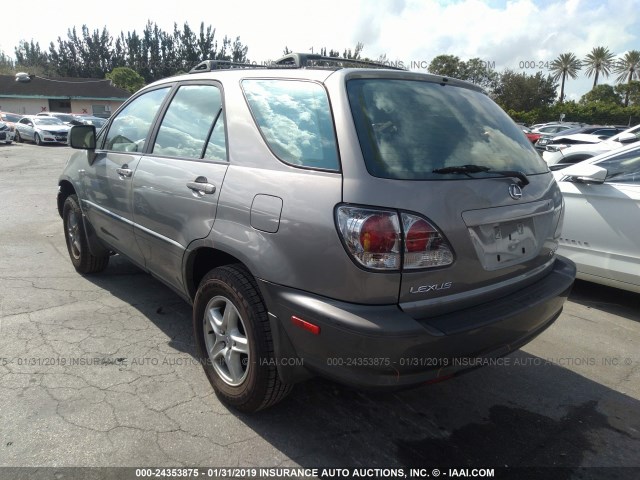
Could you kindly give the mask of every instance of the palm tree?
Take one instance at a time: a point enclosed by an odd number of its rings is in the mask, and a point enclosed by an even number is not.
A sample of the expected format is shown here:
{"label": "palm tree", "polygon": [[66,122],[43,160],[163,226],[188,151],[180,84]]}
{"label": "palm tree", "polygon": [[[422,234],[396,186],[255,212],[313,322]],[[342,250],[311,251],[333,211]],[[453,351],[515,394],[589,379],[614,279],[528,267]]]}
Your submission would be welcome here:
{"label": "palm tree", "polygon": [[610,52],[608,48],[604,47],[595,47],[584,59],[583,63],[586,68],[586,74],[588,78],[594,75],[594,80],[593,87],[597,86],[598,78],[601,73],[606,77],[608,77],[614,62],[614,54]]}
{"label": "palm tree", "polygon": [[[616,80],[617,82],[622,83],[626,81],[629,86],[634,79],[640,79],[640,51],[636,50],[632,50],[627,52],[626,52],[623,58],[617,62],[614,68],[615,72],[619,74]],[[627,107],[629,100],[629,89],[626,89],[624,106]]]}
{"label": "palm tree", "polygon": [[577,72],[581,69],[582,64],[573,53],[563,53],[551,63],[551,67],[550,69],[553,76],[553,80],[558,81],[561,77],[561,87],[559,103],[562,103],[564,98],[564,92],[565,80],[567,76],[571,77],[573,79],[577,79]]}

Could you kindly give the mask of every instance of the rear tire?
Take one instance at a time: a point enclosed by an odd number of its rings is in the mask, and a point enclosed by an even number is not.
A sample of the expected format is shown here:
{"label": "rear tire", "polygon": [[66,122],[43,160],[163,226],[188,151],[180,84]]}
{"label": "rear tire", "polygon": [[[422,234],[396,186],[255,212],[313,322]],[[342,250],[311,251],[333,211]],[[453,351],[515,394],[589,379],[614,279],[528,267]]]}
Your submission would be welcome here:
{"label": "rear tire", "polygon": [[75,194],[67,197],[64,203],[63,210],[63,221],[66,243],[70,258],[75,269],[80,273],[87,274],[99,272],[103,270],[107,267],[109,260],[109,255],[97,257],[91,254],[89,249],[85,230],[83,220],[82,212],[79,205],[77,196]]}
{"label": "rear tire", "polygon": [[254,412],[268,407],[282,400],[292,389],[292,385],[282,383],[278,376],[273,348],[273,342],[267,312],[254,279],[244,266],[236,264],[217,268],[209,272],[200,283],[194,302],[193,324],[197,353],[212,387],[221,401],[243,412]]}

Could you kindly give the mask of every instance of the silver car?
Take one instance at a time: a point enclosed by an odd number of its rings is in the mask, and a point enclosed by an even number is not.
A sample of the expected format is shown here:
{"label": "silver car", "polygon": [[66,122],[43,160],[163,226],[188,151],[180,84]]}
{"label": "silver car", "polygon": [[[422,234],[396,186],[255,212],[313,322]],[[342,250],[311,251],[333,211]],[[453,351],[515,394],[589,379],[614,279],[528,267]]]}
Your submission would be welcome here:
{"label": "silver car", "polygon": [[29,116],[23,116],[16,124],[15,138],[16,142],[31,141],[37,145],[50,144],[66,144],[68,139],[68,134],[70,127],[55,117]]}
{"label": "silver car", "polygon": [[551,172],[516,124],[479,88],[458,80],[311,55],[291,54],[269,69],[207,61],[186,74],[149,84],[126,102],[96,136],[94,126],[76,126],[70,132],[70,146],[81,150],[71,156],[59,180],[58,206],[72,263],[83,275],[104,270],[111,254],[118,253],[158,278],[192,304],[196,350],[214,390],[225,403],[244,411],[257,411],[282,399],[295,383],[317,374],[361,388],[397,388],[440,381],[490,358],[505,355],[536,337],[559,316],[576,275],[573,263],[556,254],[563,218],[563,199]]}

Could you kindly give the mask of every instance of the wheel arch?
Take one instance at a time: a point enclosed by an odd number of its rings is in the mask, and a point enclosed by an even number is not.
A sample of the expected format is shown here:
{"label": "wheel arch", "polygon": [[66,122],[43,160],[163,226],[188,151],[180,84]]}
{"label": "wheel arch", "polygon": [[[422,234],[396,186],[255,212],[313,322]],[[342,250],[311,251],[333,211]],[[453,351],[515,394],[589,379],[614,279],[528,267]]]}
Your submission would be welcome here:
{"label": "wheel arch", "polygon": [[68,196],[73,194],[77,194],[76,190],[71,182],[64,179],[59,182],[59,190],[57,198],[57,205],[58,213],[62,219],[63,214],[63,210],[65,201]]}
{"label": "wheel arch", "polygon": [[186,259],[183,264],[185,283],[188,296],[193,303],[198,287],[202,279],[208,272],[218,267],[231,264],[241,264],[250,271],[246,263],[234,256],[221,250],[205,245],[193,249],[187,252]]}

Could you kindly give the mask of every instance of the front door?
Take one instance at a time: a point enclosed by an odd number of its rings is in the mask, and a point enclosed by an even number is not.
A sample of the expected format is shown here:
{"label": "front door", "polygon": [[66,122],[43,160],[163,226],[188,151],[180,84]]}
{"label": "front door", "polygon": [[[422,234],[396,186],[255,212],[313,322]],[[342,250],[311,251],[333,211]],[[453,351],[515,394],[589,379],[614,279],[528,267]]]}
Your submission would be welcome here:
{"label": "front door", "polygon": [[128,257],[137,264],[144,265],[144,260],[140,250],[136,243],[133,232],[132,185],[133,175],[140,162],[141,156],[154,119],[171,87],[165,87],[143,94],[135,99],[119,112],[110,125],[103,141],[98,143],[101,148],[96,150],[94,159],[81,174],[82,182],[85,193],[83,197],[83,210],[101,239],[112,248]]}

